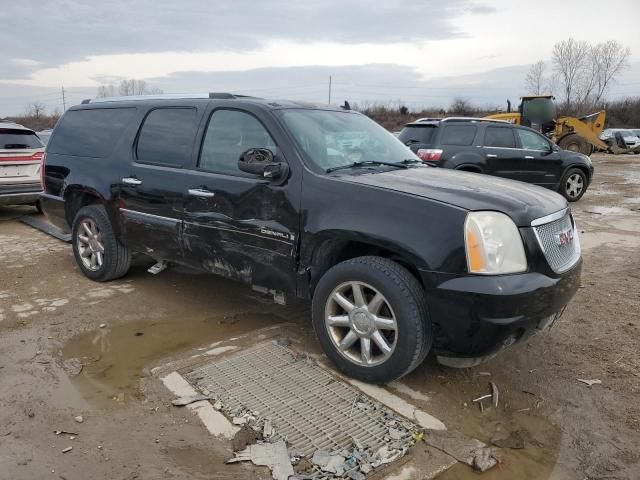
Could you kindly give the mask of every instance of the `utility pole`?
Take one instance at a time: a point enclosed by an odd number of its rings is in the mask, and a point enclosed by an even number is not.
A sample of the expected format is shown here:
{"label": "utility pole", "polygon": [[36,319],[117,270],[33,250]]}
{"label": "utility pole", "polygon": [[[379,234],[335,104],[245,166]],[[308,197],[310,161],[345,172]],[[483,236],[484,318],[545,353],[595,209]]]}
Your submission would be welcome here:
{"label": "utility pole", "polygon": [[332,78],[330,74],[329,78],[328,95],[328,104],[331,104],[331,96],[332,82]]}
{"label": "utility pole", "polygon": [[63,114],[66,110],[66,105],[65,92],[63,84],[61,88],[62,92],[62,96],[63,110]]}

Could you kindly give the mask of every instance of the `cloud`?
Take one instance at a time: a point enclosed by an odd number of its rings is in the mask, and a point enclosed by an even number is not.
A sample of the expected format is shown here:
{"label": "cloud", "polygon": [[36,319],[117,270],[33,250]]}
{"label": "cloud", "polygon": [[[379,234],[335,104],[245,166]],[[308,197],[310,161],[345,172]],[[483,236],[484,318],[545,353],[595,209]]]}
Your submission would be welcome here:
{"label": "cloud", "polygon": [[[389,0],[372,5],[368,0],[309,0],[305,1],[277,0],[268,1],[242,0],[211,2],[207,0],[185,0],[178,2],[150,0],[106,0],[100,1],[64,0],[53,2],[25,0],[19,2],[5,2],[2,8],[3,26],[0,30],[0,42],[3,46],[1,80],[23,78],[36,66],[7,62],[10,58],[29,59],[47,68],[97,55],[175,51],[245,51],[259,48],[270,42],[283,41],[306,43],[321,42],[377,44],[445,39],[464,35],[455,26],[455,19],[470,9],[477,9],[481,6],[468,0],[426,1]],[[28,29],[28,41],[24,41],[26,25]],[[28,22],[7,20],[27,18]]]}

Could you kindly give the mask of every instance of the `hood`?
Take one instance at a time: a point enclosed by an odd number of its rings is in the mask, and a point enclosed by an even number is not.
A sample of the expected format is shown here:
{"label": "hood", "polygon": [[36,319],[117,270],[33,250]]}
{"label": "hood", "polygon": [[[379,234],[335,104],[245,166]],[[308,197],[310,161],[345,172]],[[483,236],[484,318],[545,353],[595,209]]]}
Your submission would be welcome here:
{"label": "hood", "polygon": [[562,196],[547,189],[521,182],[480,174],[436,168],[411,168],[409,169],[342,177],[342,180],[410,194],[457,206],[470,211],[489,210],[505,213],[520,227],[530,226],[532,220],[551,214],[567,207],[567,202]]}

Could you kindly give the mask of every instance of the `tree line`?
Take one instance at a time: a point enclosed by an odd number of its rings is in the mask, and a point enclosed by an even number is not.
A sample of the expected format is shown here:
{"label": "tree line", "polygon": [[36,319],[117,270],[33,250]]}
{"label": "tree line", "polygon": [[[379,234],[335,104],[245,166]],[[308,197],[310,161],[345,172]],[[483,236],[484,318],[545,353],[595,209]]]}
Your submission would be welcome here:
{"label": "tree line", "polygon": [[613,40],[592,44],[586,41],[570,38],[556,43],[553,48],[550,61],[540,60],[531,66],[525,77],[526,93],[534,95],[553,94],[557,99],[560,113],[572,115],[583,115],[602,108],[606,101],[607,95],[611,87],[615,83],[621,72],[628,68],[631,52],[629,48]]}

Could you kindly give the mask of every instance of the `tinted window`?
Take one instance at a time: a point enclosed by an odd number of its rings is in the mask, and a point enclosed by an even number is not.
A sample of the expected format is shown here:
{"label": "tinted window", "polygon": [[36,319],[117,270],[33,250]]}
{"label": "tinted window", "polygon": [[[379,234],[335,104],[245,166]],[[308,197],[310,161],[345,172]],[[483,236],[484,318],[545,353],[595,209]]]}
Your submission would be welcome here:
{"label": "tinted window", "polygon": [[442,135],[441,144],[444,145],[448,145],[467,146],[472,145],[476,133],[477,127],[474,125],[450,125],[445,127]]}
{"label": "tinted window", "polygon": [[484,145],[490,147],[513,148],[516,146],[515,139],[512,128],[504,127],[487,127],[485,133],[485,138]]}
{"label": "tinted window", "polygon": [[531,131],[518,129],[517,132],[519,136],[520,140],[522,144],[522,148],[526,149],[546,151],[550,150],[550,145],[548,141],[540,135],[536,133]]}
{"label": "tinted window", "polygon": [[277,155],[275,142],[261,123],[253,116],[244,112],[233,110],[215,110],[212,115],[208,124],[203,143],[199,166],[204,169],[217,173],[253,177],[253,175],[242,172],[238,169],[237,163],[242,153],[251,148],[267,148]]}
{"label": "tinted window", "polygon": [[108,156],[112,151],[123,132],[127,124],[135,114],[136,108],[102,108],[104,109],[73,110],[66,113],[55,130],[55,134],[48,146],[48,152],[57,154],[82,156],[102,158]]}
{"label": "tinted window", "polygon": [[401,132],[398,137],[399,140],[406,144],[417,143],[430,144],[438,126],[433,125],[425,126],[406,126]]}
{"label": "tinted window", "polygon": [[188,163],[192,149],[197,127],[196,123],[197,113],[194,108],[161,108],[152,110],[145,119],[139,135],[137,146],[137,160],[142,163],[148,163],[172,166],[182,166]]}
{"label": "tinted window", "polygon": [[0,129],[0,149],[28,149],[41,148],[44,146],[34,132],[29,131],[6,129]]}

